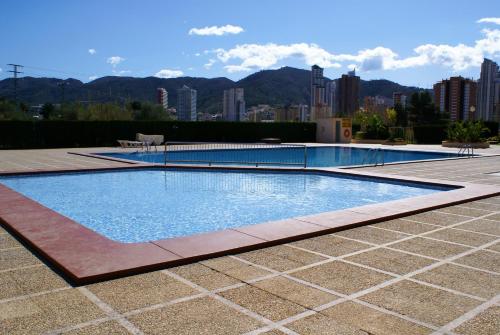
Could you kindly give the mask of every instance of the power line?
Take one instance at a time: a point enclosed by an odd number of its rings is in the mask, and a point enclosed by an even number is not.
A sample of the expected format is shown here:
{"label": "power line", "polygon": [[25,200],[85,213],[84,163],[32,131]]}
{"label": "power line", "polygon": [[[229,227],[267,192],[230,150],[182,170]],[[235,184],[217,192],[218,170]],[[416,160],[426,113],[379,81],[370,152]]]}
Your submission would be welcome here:
{"label": "power line", "polygon": [[51,72],[64,74],[69,75],[86,76],[90,76],[92,75],[88,73],[76,72],[61,70],[49,68],[38,67],[29,65],[25,65],[24,67],[30,69],[38,70],[46,72]]}

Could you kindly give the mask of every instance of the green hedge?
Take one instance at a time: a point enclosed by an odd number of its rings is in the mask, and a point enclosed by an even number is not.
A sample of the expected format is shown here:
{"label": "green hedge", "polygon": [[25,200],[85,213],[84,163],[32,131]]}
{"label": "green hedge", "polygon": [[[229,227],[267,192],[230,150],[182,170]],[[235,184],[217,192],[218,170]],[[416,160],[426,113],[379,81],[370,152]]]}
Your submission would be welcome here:
{"label": "green hedge", "polygon": [[[439,144],[447,138],[447,125],[423,125],[419,126],[413,126],[414,134],[414,138],[417,144]],[[490,130],[490,134],[486,134],[485,133],[486,137],[491,136],[496,136],[499,131],[499,123],[492,121],[483,122],[484,126]]]}
{"label": "green hedge", "polygon": [[117,146],[116,139],[125,139],[134,140],[137,132],[148,134],[163,134],[168,141],[205,141],[254,142],[267,137],[279,138],[285,142],[315,142],[316,125],[312,123],[251,123],[217,122],[144,121],[143,121],[0,121],[0,148],[47,148],[78,147]]}
{"label": "green hedge", "polygon": [[446,139],[447,135],[447,125],[421,125],[419,126],[413,126],[414,135],[414,139],[417,144],[441,144],[442,141]]}
{"label": "green hedge", "polygon": [[494,136],[497,136],[499,133],[499,123],[494,121],[485,121],[484,124],[484,126],[490,130],[490,133],[487,135],[492,137]]}

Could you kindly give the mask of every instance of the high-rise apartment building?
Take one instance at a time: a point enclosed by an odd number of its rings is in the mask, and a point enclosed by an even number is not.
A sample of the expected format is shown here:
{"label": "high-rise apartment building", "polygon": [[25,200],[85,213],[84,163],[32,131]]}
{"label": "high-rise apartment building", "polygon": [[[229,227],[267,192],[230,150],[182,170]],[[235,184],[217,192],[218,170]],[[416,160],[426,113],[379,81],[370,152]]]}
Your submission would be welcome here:
{"label": "high-rise apartment building", "polygon": [[450,114],[450,118],[452,121],[463,120],[469,120],[474,118],[474,113],[476,106],[476,94],[477,84],[475,81],[458,76],[459,77],[452,77],[437,83],[433,86],[436,106],[439,108],[440,112],[446,112]]}
{"label": "high-rise apartment building", "polygon": [[317,65],[313,65],[311,68],[311,122],[318,118],[324,117],[327,115],[324,115],[327,108],[326,95],[325,79],[323,75],[323,69]]}
{"label": "high-rise apartment building", "polygon": [[223,102],[223,120],[230,121],[242,121],[246,119],[246,112],[244,96],[244,88],[232,88],[224,91]]}
{"label": "high-rise apartment building", "polygon": [[327,80],[323,75],[323,69],[317,65],[313,65],[311,68],[311,91],[310,116],[310,120],[313,121],[318,118],[329,117],[333,116],[336,111],[337,92],[336,81]]}
{"label": "high-rise apartment building", "polygon": [[182,88],[177,90],[177,119],[184,121],[197,121],[197,112],[196,108],[197,102],[197,91],[188,87],[185,84]]}
{"label": "high-rise apartment building", "polygon": [[398,104],[399,104],[404,108],[406,108],[407,100],[407,96],[401,92],[394,92],[393,95],[393,106],[395,106]]}
{"label": "high-rise apartment building", "polygon": [[336,85],[336,81],[333,80],[331,81],[326,82],[325,91],[326,96],[325,98],[326,104],[330,110],[329,111],[332,117],[337,112],[336,107],[337,95],[336,97],[337,92]]}
{"label": "high-rise apartment building", "polygon": [[342,77],[336,80],[336,91],[337,107],[336,109],[337,113],[347,117],[352,117],[355,112],[359,110],[359,99],[360,81],[360,77],[355,75],[355,70],[349,71],[347,75],[342,75]]}
{"label": "high-rise apartment building", "polygon": [[157,88],[157,103],[163,106],[163,107],[166,111],[168,108],[168,92],[163,88]]}
{"label": "high-rise apartment building", "polygon": [[[498,64],[490,60],[485,58],[482,64],[481,69],[480,78],[478,82],[477,99],[477,118],[486,121],[500,121],[500,116],[498,112],[499,106],[495,106],[495,100],[499,100],[500,89],[499,85],[496,85],[500,79],[499,68]],[[495,92],[495,87],[498,90]]]}

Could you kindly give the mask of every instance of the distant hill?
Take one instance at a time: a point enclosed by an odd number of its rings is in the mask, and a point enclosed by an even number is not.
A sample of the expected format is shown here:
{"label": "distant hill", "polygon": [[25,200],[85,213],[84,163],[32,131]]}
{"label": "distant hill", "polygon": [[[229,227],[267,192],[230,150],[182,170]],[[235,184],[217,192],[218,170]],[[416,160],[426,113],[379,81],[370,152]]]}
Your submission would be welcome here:
{"label": "distant hill", "polygon": [[[18,79],[18,95],[20,100],[28,104],[59,103],[63,98],[63,89],[60,84],[64,82],[64,101],[124,102],[136,100],[154,102],[156,98],[156,88],[161,87],[165,88],[169,94],[169,105],[175,106],[177,101],[177,89],[185,85],[197,90],[198,104],[198,111],[216,112],[222,110],[222,98],[224,90],[233,87],[243,87],[245,91],[245,98],[247,106],[259,104],[284,105],[289,104],[309,104],[310,96],[310,71],[289,67],[285,67],[275,70],[264,70],[250,75],[236,82],[224,77],[207,79],[208,78],[186,77],[164,79],[153,77],[140,78],[111,76],[103,77],[87,83],[74,79],[39,78],[25,77]],[[360,97],[361,101],[367,95],[372,96],[379,95],[391,98],[393,92],[400,91],[409,94],[422,89],[415,87],[403,86],[388,80],[361,80]],[[0,81],[0,97],[13,98],[13,79],[9,78]]]}

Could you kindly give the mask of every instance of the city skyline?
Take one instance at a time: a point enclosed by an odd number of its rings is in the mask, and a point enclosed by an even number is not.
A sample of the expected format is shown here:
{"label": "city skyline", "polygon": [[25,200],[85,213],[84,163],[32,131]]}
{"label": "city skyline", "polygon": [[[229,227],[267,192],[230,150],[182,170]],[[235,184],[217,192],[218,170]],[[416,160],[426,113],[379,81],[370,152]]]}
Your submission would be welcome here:
{"label": "city skyline", "polygon": [[[94,78],[111,75],[140,77],[155,76],[167,78],[185,76],[214,78],[223,76],[236,80],[260,70],[289,66],[306,69],[315,63],[325,68],[325,77],[336,78],[355,67],[358,74],[365,80],[385,78],[402,84],[428,88],[441,79],[456,76],[478,79],[482,57],[500,61],[500,18],[491,16],[500,5],[494,1],[463,2],[447,1],[439,2],[423,1],[417,5],[391,1],[342,3],[338,1],[315,1],[307,3],[276,1],[271,4],[259,1],[235,6],[226,1],[209,4],[189,0],[180,5],[155,1],[143,3],[128,1],[126,7],[119,1],[72,3],[57,1],[42,4],[34,1],[18,2],[7,0],[0,4],[2,14],[0,36],[5,46],[15,45],[0,55],[0,79],[10,77],[8,63],[25,64],[22,75],[40,77],[71,77],[87,82]],[[315,12],[313,16],[304,15],[305,8]],[[264,4],[269,8],[262,10]]]}

